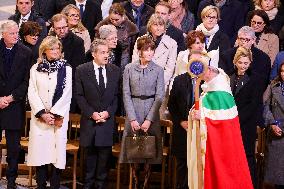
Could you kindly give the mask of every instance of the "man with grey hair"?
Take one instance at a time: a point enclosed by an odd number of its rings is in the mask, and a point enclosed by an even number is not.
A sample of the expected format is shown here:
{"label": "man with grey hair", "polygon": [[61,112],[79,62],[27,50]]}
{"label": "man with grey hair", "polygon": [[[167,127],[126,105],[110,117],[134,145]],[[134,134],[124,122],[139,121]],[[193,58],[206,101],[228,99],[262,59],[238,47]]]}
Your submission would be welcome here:
{"label": "man with grey hair", "polygon": [[107,188],[106,180],[108,175],[109,161],[112,151],[114,126],[115,122],[115,114],[117,107],[117,100],[120,75],[120,69],[116,66],[112,64],[108,64],[109,50],[107,43],[102,39],[95,39],[91,46],[91,51],[93,58],[93,60],[77,67],[75,76],[76,86],[76,96],[77,102],[81,110],[80,135],[80,146],[85,147],[86,149],[86,171],[84,188],[86,189],[90,188],[105,189]]}
{"label": "man with grey hair", "polygon": [[19,31],[18,24],[11,20],[7,20],[1,26],[2,38],[0,42],[0,124],[1,130],[5,130],[5,134],[7,146],[7,160],[8,166],[6,170],[6,176],[8,181],[7,186],[8,189],[16,188],[15,181],[17,177],[18,164],[18,160],[20,149],[20,143],[21,131],[25,123],[25,103],[28,86],[29,72],[32,62],[32,53],[29,48],[18,42],[19,36]]}
{"label": "man with grey hair", "polygon": [[228,75],[230,75],[235,71],[234,68],[233,59],[236,52],[238,46],[246,48],[251,50],[253,58],[253,60],[250,67],[251,71],[258,73],[266,82],[268,85],[271,66],[271,61],[268,55],[259,49],[254,46],[255,41],[256,39],[254,30],[250,27],[248,26],[244,26],[238,30],[238,36],[236,42],[236,47],[234,47],[228,50],[223,52],[220,56],[219,63],[219,67],[223,69]]}

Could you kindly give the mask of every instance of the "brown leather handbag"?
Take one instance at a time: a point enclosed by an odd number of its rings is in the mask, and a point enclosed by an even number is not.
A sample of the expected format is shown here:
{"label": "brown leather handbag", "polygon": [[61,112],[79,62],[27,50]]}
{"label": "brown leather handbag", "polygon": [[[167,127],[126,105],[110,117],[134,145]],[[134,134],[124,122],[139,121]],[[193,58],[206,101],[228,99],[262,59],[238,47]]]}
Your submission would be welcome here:
{"label": "brown leather handbag", "polygon": [[146,133],[142,132],[137,133],[139,134],[133,134],[133,136],[129,136],[125,138],[125,141],[126,155],[128,159],[151,159],[156,157],[156,140],[155,136],[150,136]]}

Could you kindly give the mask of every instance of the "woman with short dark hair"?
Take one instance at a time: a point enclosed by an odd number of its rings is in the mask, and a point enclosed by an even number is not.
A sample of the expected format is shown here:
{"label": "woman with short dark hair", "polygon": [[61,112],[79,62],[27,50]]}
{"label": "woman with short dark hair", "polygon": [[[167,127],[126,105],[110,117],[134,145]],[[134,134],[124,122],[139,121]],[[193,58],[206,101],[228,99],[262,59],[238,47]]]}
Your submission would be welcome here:
{"label": "woman with short dark hair", "polygon": [[[159,110],[165,94],[164,85],[164,72],[163,68],[159,66],[152,61],[152,57],[154,56],[155,44],[149,36],[143,36],[137,40],[137,49],[139,53],[139,60],[126,66],[123,77],[123,98],[126,114],[126,121],[123,136],[120,157],[120,163],[131,163],[133,179],[134,179],[133,185],[134,183],[133,189],[139,188],[139,164],[144,164],[145,176],[143,188],[148,188],[151,170],[151,164],[160,164],[162,161],[162,140],[161,136]],[[156,145],[156,155],[152,158],[140,158],[134,159],[128,158],[128,152],[125,143],[125,137],[131,136],[135,133],[142,133],[144,132],[148,133],[148,135],[155,136]]]}
{"label": "woman with short dark hair", "polygon": [[42,27],[36,22],[30,21],[26,21],[28,22],[23,23],[20,28],[19,33],[21,40],[25,46],[29,47],[32,51],[33,55],[33,63],[36,63],[38,57],[39,43],[38,41],[39,39],[40,34],[42,30]]}
{"label": "woman with short dark hair", "polygon": [[271,60],[272,65],[274,61],[276,56],[279,51],[279,40],[278,36],[274,34],[273,30],[271,29],[270,22],[269,18],[267,14],[264,10],[253,10],[255,11],[251,11],[248,15],[248,24],[251,28],[252,27],[255,32],[256,37],[256,41],[255,46],[264,52],[269,56]]}
{"label": "woman with short dark hair", "polygon": [[196,31],[194,30],[189,32],[186,39],[187,41],[187,50],[179,52],[178,57],[177,55],[176,67],[174,77],[175,77],[182,74],[187,72],[187,64],[190,59],[200,59],[207,63],[216,67],[218,67],[218,60],[214,59],[214,53],[210,54],[211,53],[208,54],[205,49],[205,39],[206,41],[205,35],[200,31]]}

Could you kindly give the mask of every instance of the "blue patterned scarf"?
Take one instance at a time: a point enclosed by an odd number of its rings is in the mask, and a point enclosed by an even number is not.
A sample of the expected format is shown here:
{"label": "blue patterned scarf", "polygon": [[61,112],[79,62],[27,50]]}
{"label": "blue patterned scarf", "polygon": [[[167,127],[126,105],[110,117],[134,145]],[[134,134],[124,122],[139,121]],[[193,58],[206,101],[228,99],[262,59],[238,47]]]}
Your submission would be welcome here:
{"label": "blue patterned scarf", "polygon": [[37,71],[42,72],[48,73],[49,74],[57,71],[57,83],[54,96],[53,97],[52,102],[52,106],[54,106],[57,101],[62,97],[63,93],[63,89],[65,88],[66,80],[66,60],[62,59],[55,61],[51,62],[47,61],[49,60],[43,59],[42,63],[38,64]]}

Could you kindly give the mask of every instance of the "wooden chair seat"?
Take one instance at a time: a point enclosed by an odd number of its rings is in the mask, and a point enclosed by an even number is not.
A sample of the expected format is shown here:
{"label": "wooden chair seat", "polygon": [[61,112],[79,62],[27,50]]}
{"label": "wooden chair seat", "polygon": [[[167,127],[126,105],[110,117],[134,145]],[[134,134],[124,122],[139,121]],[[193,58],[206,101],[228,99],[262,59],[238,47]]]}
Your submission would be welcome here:
{"label": "wooden chair seat", "polygon": [[168,156],[169,154],[169,147],[164,146],[163,149],[163,156]]}
{"label": "wooden chair seat", "polygon": [[112,152],[113,156],[118,157],[119,157],[119,156],[121,149],[121,143],[118,143],[114,144],[112,148]]}

